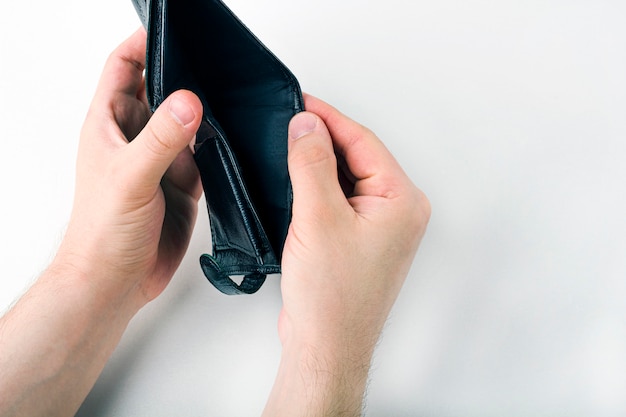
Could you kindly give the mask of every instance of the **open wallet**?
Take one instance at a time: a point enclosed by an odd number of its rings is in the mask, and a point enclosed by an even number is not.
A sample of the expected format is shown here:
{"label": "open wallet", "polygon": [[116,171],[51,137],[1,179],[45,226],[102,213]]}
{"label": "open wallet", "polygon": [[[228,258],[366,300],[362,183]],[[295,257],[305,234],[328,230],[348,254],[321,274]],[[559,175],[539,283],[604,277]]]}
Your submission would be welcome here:
{"label": "open wallet", "polygon": [[208,208],[212,238],[212,255],[205,254],[200,257],[201,268],[210,282],[222,292],[229,295],[254,293],[262,286],[268,274],[280,273],[281,256],[291,217],[292,193],[287,164],[287,141],[289,120],[304,108],[302,94],[296,78],[242,23],[220,0],[131,0],[148,32],[146,68],[146,88],[149,102],[153,112],[168,95],[179,89],[190,89],[200,98],[204,107],[203,120],[196,136],[194,158],[199,170]]}

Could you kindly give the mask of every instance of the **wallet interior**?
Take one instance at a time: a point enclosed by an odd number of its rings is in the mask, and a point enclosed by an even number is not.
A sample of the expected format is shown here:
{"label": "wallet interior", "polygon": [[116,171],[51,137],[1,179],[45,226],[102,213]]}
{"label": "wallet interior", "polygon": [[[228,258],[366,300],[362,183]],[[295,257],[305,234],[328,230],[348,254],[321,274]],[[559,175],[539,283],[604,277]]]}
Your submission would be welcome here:
{"label": "wallet interior", "polygon": [[[292,194],[287,165],[287,127],[292,116],[303,109],[302,95],[296,78],[238,19],[220,0],[151,0],[147,10],[144,0],[136,0],[135,4],[140,15],[148,19],[147,94],[154,109],[172,92],[182,88],[191,90],[199,96],[204,106],[203,122],[197,135],[195,157],[200,173],[208,205],[212,235],[213,255],[202,255],[201,265],[207,278],[221,291],[230,294],[255,292],[268,274],[280,272],[280,258],[291,217]],[[229,278],[236,275],[245,275],[243,282],[237,284]]]}

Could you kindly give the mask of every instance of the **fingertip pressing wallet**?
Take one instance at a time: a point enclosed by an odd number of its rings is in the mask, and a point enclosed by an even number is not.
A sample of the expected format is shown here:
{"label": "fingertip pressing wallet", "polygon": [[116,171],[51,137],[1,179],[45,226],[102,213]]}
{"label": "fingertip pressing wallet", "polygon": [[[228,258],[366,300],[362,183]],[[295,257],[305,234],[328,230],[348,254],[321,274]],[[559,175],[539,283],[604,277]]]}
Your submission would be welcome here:
{"label": "fingertip pressing wallet", "polygon": [[[132,0],[148,33],[146,63],[146,88],[149,102],[153,112],[168,95],[179,89],[188,89],[197,94],[204,106],[203,120],[196,136],[194,158],[199,170],[208,208],[212,238],[212,255],[205,254],[200,257],[201,268],[208,279],[218,290],[228,295],[254,293],[260,288],[269,274],[280,273],[281,256],[291,218],[292,192],[287,165],[287,132],[290,119],[304,108],[301,90],[295,77],[243,24],[220,0]],[[242,276],[243,280],[238,284],[233,278]]]}

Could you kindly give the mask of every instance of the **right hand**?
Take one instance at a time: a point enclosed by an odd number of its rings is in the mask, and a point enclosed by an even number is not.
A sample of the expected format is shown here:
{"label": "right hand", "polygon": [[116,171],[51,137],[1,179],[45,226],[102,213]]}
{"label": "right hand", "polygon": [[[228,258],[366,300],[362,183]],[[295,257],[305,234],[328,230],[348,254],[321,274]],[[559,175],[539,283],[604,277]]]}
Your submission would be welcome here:
{"label": "right hand", "polygon": [[[308,112],[296,115],[290,125],[289,152],[289,168],[294,194],[293,217],[283,254],[282,294],[284,303],[279,330],[282,343],[298,342],[314,348],[345,349],[373,349],[385,321],[406,277],[430,216],[430,205],[424,194],[416,188],[384,145],[373,133],[322,101],[307,95],[304,103]],[[335,152],[339,155],[345,176],[350,179],[348,190],[341,189]]]}

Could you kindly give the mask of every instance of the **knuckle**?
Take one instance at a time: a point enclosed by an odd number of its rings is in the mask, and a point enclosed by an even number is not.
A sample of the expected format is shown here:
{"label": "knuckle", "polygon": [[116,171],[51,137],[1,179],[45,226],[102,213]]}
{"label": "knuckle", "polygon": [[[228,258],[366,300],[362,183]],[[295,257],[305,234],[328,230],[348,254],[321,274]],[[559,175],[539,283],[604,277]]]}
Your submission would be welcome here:
{"label": "knuckle", "polygon": [[418,189],[418,204],[420,217],[424,223],[428,223],[429,220],[432,213],[432,206],[430,201],[426,195],[422,191]]}
{"label": "knuckle", "polygon": [[373,137],[378,138],[378,136],[373,130],[366,126],[356,122],[356,126],[353,132],[353,137],[352,139],[355,143],[361,141],[365,138],[371,138]]}
{"label": "knuckle", "polygon": [[175,143],[172,139],[172,135],[165,129],[160,129],[150,124],[145,126],[147,137],[144,143],[148,150],[148,151],[157,156],[162,156],[169,155],[175,147]]}
{"label": "knuckle", "polygon": [[378,138],[378,136],[373,130],[368,127],[361,124],[359,124],[360,130],[360,138],[368,136],[370,137],[374,137]]}
{"label": "knuckle", "polygon": [[412,214],[409,218],[411,219],[411,228],[419,235],[423,234],[431,216],[432,208],[430,201],[424,193],[420,189],[415,188],[412,206]]}
{"label": "knuckle", "polygon": [[119,47],[112,52],[111,52],[107,58],[106,63],[108,66],[120,64],[125,65],[130,65],[134,67],[139,71],[143,71],[145,69],[145,65],[141,62],[131,56],[124,50],[120,47]]}
{"label": "knuckle", "polygon": [[336,158],[333,152],[328,148],[327,144],[316,141],[311,141],[303,145],[288,154],[288,162],[291,167],[302,168],[321,167],[322,168],[336,164]]}
{"label": "knuckle", "polygon": [[400,217],[405,219],[402,226],[409,235],[419,238],[424,234],[431,215],[431,203],[424,193],[413,185],[413,190],[407,194],[408,198],[403,198],[403,202]]}

